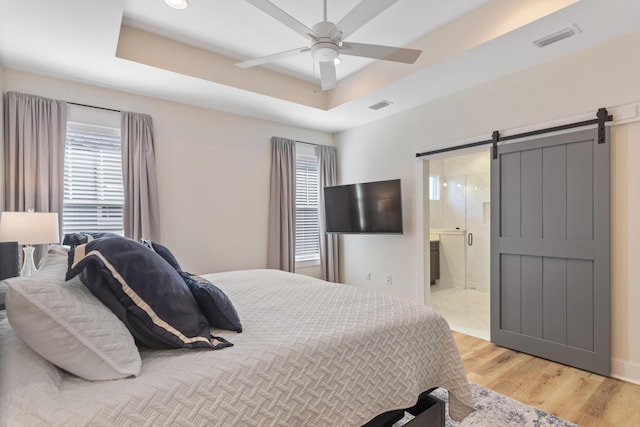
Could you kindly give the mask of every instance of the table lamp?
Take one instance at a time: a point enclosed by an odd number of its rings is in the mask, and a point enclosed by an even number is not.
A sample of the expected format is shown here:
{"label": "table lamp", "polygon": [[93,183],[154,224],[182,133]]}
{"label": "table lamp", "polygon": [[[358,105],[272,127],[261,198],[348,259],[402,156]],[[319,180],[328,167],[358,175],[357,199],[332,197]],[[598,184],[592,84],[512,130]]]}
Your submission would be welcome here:
{"label": "table lamp", "polygon": [[55,243],[59,243],[60,239],[59,235],[58,214],[46,212],[36,212],[30,210],[27,212],[3,212],[0,218],[0,241],[17,241],[19,245],[23,245],[24,257],[23,264],[20,275],[26,277],[34,274],[37,270],[33,259],[34,245]]}

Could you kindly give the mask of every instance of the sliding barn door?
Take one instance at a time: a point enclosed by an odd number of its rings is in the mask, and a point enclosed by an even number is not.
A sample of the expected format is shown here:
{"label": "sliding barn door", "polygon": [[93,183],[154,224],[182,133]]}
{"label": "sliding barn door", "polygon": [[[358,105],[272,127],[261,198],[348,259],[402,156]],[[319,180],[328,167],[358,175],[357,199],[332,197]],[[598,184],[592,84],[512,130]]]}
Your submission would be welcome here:
{"label": "sliding barn door", "polygon": [[491,341],[499,345],[604,375],[610,374],[610,360],[609,157],[608,134],[605,143],[598,143],[597,128],[499,146],[497,159],[492,159],[491,288]]}

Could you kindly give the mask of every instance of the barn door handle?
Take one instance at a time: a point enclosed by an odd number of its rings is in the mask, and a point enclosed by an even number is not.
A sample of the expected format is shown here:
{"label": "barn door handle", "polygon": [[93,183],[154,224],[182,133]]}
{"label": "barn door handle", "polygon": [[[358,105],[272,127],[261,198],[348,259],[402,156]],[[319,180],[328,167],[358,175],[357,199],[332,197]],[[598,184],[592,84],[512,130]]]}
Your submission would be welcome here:
{"label": "barn door handle", "polygon": [[467,242],[468,246],[472,246],[473,244],[473,235],[472,233],[468,233],[467,240]]}

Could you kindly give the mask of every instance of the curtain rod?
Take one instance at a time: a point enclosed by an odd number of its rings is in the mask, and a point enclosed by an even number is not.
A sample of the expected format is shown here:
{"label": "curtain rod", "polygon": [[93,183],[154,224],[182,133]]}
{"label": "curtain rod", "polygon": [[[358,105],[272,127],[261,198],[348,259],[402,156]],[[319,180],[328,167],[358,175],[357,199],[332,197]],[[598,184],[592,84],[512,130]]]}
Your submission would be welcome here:
{"label": "curtain rod", "polygon": [[121,113],[121,110],[112,109],[104,107],[97,106],[85,104],[78,103],[72,102],[67,101],[68,104],[84,107],[92,108],[97,109],[108,111]]}
{"label": "curtain rod", "polygon": [[317,148],[318,144],[306,142],[305,141],[301,141],[295,140],[296,143],[300,143],[309,145],[316,146]]}
{"label": "curtain rod", "polygon": [[455,146],[429,151],[420,153],[416,153],[416,158],[473,147],[483,145],[493,144],[493,158],[495,159],[497,155],[497,144],[504,141],[532,136],[589,125],[597,124],[599,127],[599,132],[598,143],[604,143],[604,138],[603,134],[604,130],[604,123],[613,120],[613,116],[608,114],[606,108],[600,108],[596,114],[597,118],[595,119],[561,125],[502,137],[498,131],[494,131],[491,139]]}

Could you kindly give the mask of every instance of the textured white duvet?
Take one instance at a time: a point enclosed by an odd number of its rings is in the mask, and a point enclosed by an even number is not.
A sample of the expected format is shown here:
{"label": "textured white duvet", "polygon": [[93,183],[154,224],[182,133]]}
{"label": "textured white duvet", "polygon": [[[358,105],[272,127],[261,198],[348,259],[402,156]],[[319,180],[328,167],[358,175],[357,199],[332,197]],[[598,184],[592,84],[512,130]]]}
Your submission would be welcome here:
{"label": "textured white duvet", "polygon": [[61,371],[30,350],[13,332],[6,319],[0,321],[0,424],[32,426],[313,426],[360,426],[381,412],[412,406],[421,392],[434,387],[449,389],[451,416],[458,419],[470,413],[474,404],[458,352],[448,326],[440,315],[428,308],[399,299],[349,286],[332,284],[304,276],[272,270],[249,270],[205,275],[229,296],[240,314],[244,329],[243,333],[215,330],[213,334],[223,336],[236,345],[219,351],[201,350],[142,350],[142,371],[140,377],[109,381],[88,382]]}

